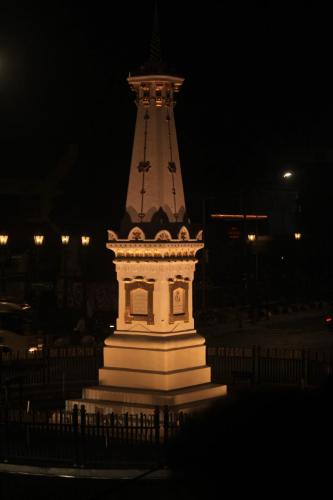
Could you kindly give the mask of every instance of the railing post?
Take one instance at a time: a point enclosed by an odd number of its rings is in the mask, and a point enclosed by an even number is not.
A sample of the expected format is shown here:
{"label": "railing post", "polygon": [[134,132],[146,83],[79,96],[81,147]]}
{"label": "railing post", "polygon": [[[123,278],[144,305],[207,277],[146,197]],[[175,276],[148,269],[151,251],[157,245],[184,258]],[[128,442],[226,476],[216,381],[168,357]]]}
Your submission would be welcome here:
{"label": "railing post", "polygon": [[[156,445],[159,445],[160,443],[160,408],[158,407],[156,407],[154,411],[154,425],[155,437],[155,441]],[[141,424],[142,426],[142,423]]]}
{"label": "railing post", "polygon": [[7,404],[4,407],[4,440],[5,444],[4,449],[4,462],[6,463],[8,462],[9,450],[9,410]]}
{"label": "railing post", "polygon": [[50,372],[50,357],[49,348],[47,347],[43,350],[44,364],[43,362],[44,367],[44,371],[43,378],[44,385],[48,385],[50,380],[49,374]]}
{"label": "railing post", "polygon": [[100,413],[98,410],[96,413],[96,417],[95,424],[96,432],[97,436],[100,436]]}
{"label": "railing post", "polygon": [[183,429],[182,428],[184,424],[184,413],[181,411],[178,416],[179,428],[179,429]]}
{"label": "railing post", "polygon": [[65,400],[66,399],[65,394],[65,388],[66,378],[66,374],[65,370],[62,370],[62,398]]}
{"label": "railing post", "polygon": [[129,415],[127,411],[124,415],[124,420],[125,438],[125,443],[128,444],[129,440]]}
{"label": "railing post", "polygon": [[81,457],[80,466],[84,466],[86,459],[85,441],[86,433],[86,410],[84,405],[81,405],[80,410],[80,430],[81,428],[80,438]]}
{"label": "railing post", "polygon": [[155,407],[154,412],[154,434],[155,441],[154,443],[155,447],[154,447],[156,463],[157,463],[160,468],[162,461],[162,450],[161,443],[160,426],[161,424],[160,419],[161,415],[159,407]]}
{"label": "railing post", "polygon": [[303,349],[302,352],[302,374],[301,385],[302,389],[306,389],[305,388],[308,384],[308,360],[308,353],[307,351]]}
{"label": "railing post", "polygon": [[163,423],[164,429],[164,440],[165,444],[168,440],[169,434],[169,407],[167,406],[165,406],[163,411],[164,415]]}
{"label": "railing post", "polygon": [[260,346],[253,346],[252,350],[253,362],[253,382],[255,386],[259,384],[260,382]]}
{"label": "railing post", "polygon": [[72,412],[72,423],[74,439],[74,449],[75,447],[74,454],[75,454],[74,461],[74,467],[77,467],[79,464],[79,453],[78,432],[78,405],[76,404],[75,403]]}

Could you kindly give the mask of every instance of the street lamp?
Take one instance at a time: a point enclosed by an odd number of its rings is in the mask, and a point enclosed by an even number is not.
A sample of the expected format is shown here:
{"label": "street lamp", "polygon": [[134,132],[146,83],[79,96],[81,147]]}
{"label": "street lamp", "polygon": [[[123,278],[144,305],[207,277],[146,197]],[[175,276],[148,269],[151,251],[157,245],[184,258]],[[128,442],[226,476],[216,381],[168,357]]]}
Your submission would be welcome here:
{"label": "street lamp", "polygon": [[300,240],[302,236],[302,234],[298,232],[294,233],[294,236],[295,240]]}
{"label": "street lamp", "polygon": [[[86,318],[87,314],[87,258],[86,251],[84,251],[83,254],[83,304],[84,318]],[[86,235],[82,235],[81,238],[81,246],[87,249],[90,243],[90,236]]]}
{"label": "street lamp", "polygon": [[81,242],[82,246],[89,246],[90,242],[90,236],[84,235],[82,235],[81,238]]}
{"label": "street lamp", "polygon": [[44,241],[44,235],[40,234],[36,234],[35,236],[34,234],[34,242],[36,246],[42,246]]}
{"label": "street lamp", "polygon": [[6,246],[8,242],[8,234],[0,234],[0,245],[2,246]]}
{"label": "street lamp", "polygon": [[61,237],[61,241],[63,250],[62,255],[62,260],[63,282],[63,295],[62,304],[64,311],[67,311],[68,293],[67,271],[67,257],[68,247],[70,239],[70,236],[67,234],[62,234]]}
{"label": "street lamp", "polygon": [[1,257],[1,293],[5,294],[6,290],[4,289],[6,288],[5,283],[5,265],[6,257],[5,248],[8,242],[8,234],[0,234]]}
{"label": "street lamp", "polygon": [[[255,280],[257,284],[258,276],[258,253],[256,247],[256,245],[254,245],[253,250],[254,248],[255,260]],[[248,240],[250,243],[254,243],[255,242],[257,238],[257,234],[251,233],[249,234],[248,235]]]}
{"label": "street lamp", "polygon": [[35,251],[33,252],[32,273],[32,286],[30,282],[29,288],[32,292],[32,300],[34,300],[37,314],[37,328],[40,329],[40,315],[41,299],[40,294],[41,294],[39,281],[40,279],[40,256],[41,248],[44,242],[44,234],[38,233],[33,236],[35,247]]}
{"label": "street lamp", "polygon": [[63,246],[67,246],[69,244],[70,236],[66,234],[62,234],[64,235],[61,235],[61,241]]}

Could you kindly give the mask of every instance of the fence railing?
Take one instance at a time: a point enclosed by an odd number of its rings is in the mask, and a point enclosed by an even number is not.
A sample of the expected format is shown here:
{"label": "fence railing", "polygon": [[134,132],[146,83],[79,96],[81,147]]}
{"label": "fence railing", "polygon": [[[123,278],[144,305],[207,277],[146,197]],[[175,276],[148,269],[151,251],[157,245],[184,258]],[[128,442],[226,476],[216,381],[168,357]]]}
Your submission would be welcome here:
{"label": "fence railing", "polygon": [[266,348],[258,346],[250,347],[208,347],[207,352],[207,362],[212,368],[212,376],[215,381],[235,385],[244,382],[255,385],[286,385],[317,386],[321,385],[328,375],[332,374],[333,364],[333,351],[316,351],[301,349]]}
{"label": "fence railing", "polygon": [[25,463],[42,462],[75,466],[93,466],[97,467],[135,463],[144,463],[150,466],[160,464],[163,460],[163,446],[182,426],[187,417],[181,413],[171,414],[166,406],[162,409],[158,408],[151,414],[99,414],[87,414],[84,405],[79,408],[75,404],[72,411],[30,411],[14,410],[7,407],[0,408],[0,460],[5,461],[20,461]]}
{"label": "fence railing", "polygon": [[[103,365],[103,349],[99,347],[63,347],[48,349],[34,354],[10,353],[0,353],[0,377],[1,387],[0,400],[10,400],[15,397],[23,401],[31,398],[31,394],[57,394],[58,401],[75,397],[80,397],[82,387],[98,384],[98,369]],[[236,387],[242,383],[257,385],[288,385],[317,386],[321,384],[327,376],[333,372],[333,351],[317,351],[297,349],[265,348],[257,346],[248,347],[207,347],[207,363],[212,369],[212,378],[214,382],[228,384],[230,388]]]}
{"label": "fence railing", "polygon": [[[163,452],[165,443],[182,427],[188,416],[181,413],[172,413],[166,408],[156,408],[154,414],[104,414],[100,413],[88,414],[84,406],[79,408],[76,404],[71,412],[59,410],[37,411],[34,405],[22,405],[16,409],[10,405],[11,401],[8,397],[3,399],[0,405],[0,459],[25,463],[40,463],[100,467],[114,465],[146,464],[150,466],[163,462]],[[242,348],[220,347],[207,347],[207,362],[212,368],[212,380],[218,383],[226,383],[230,389],[244,384],[256,386],[265,385],[271,386],[276,385],[308,387],[319,386],[332,373],[333,361],[333,352],[291,349],[262,348],[255,346]],[[0,361],[2,388],[7,387],[7,378],[22,375],[21,383],[25,388],[44,387],[48,393],[55,384],[62,385],[65,371],[68,382],[81,386],[98,382],[98,369],[102,364],[102,350],[94,348],[60,348],[33,356],[3,355]]]}
{"label": "fence railing", "polygon": [[[33,392],[47,392],[52,393],[57,392],[64,399],[70,397],[84,386],[92,385],[98,383],[98,370],[102,365],[103,349],[98,347],[63,347],[61,348],[52,348],[31,354],[26,352],[0,353],[0,367],[1,399],[10,399],[10,394],[24,392],[26,396]],[[25,398],[22,393],[20,399]]]}

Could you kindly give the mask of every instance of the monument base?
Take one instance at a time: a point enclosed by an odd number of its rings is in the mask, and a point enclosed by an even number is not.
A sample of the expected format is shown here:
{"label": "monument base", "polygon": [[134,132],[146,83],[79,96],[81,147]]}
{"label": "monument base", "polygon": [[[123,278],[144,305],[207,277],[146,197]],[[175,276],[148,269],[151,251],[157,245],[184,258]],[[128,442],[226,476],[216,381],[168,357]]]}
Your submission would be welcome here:
{"label": "monument base", "polygon": [[99,385],[99,386],[88,387],[83,389],[82,398],[66,400],[66,410],[72,410],[74,404],[83,405],[88,413],[122,413],[137,414],[141,413],[150,414],[154,413],[155,408],[158,407],[163,411],[163,407],[168,406],[170,412],[192,412],[207,407],[217,399],[227,394],[227,386],[210,383],[167,391],[146,390]]}

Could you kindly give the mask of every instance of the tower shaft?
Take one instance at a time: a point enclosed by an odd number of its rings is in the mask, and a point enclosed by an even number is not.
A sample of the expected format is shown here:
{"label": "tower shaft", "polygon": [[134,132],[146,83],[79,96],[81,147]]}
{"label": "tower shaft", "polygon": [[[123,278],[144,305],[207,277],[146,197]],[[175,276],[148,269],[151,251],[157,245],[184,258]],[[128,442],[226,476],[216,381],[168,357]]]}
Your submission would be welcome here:
{"label": "tower shaft", "polygon": [[183,222],[186,210],[174,116],[175,95],[183,82],[182,78],[163,75],[146,75],[142,76],[129,77],[128,81],[131,87],[136,94],[137,115],[130,172],[126,204],[126,211],[132,223],[151,223],[158,212],[162,210],[170,223],[176,223]]}

